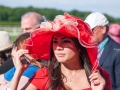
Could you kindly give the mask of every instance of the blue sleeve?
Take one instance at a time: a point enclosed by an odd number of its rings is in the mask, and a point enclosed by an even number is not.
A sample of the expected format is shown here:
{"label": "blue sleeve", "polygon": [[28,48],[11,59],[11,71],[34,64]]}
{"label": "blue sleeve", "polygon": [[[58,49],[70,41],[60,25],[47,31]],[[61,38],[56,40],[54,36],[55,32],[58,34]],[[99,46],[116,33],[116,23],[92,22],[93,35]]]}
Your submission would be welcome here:
{"label": "blue sleeve", "polygon": [[6,72],[4,73],[4,77],[7,81],[11,81],[12,78],[15,72],[15,67],[12,68]]}
{"label": "blue sleeve", "polygon": [[[40,68],[31,64],[29,66],[24,72],[22,76],[27,76],[25,77],[31,78],[34,74],[34,73]],[[15,68],[14,66],[13,68],[12,68],[8,71],[5,73],[4,72],[4,77],[7,81],[11,81],[14,75],[16,69]]]}
{"label": "blue sleeve", "polygon": [[39,68],[40,67],[35,66],[31,64],[30,65],[24,72],[22,76],[27,76],[25,77],[31,78]]}

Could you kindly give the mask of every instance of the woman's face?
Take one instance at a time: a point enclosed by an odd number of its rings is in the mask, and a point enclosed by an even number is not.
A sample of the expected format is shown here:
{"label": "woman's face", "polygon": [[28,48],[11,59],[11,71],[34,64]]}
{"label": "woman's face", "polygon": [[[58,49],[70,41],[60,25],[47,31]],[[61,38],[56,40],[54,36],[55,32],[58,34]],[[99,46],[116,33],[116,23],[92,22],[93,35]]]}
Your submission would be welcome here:
{"label": "woman's face", "polygon": [[58,33],[54,35],[53,40],[53,49],[55,56],[58,61],[59,62],[63,63],[71,61],[69,62],[71,62],[75,60],[75,59],[79,59],[79,54],[77,49],[73,41],[70,37],[69,37]]}

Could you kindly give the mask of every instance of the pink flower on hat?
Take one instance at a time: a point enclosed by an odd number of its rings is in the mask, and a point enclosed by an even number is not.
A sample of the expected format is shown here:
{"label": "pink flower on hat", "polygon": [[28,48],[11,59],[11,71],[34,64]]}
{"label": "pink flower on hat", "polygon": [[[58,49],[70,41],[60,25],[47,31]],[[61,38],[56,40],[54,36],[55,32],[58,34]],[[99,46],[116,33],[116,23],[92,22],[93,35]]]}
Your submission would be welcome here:
{"label": "pink flower on hat", "polygon": [[47,22],[49,21],[45,22],[42,22],[40,26],[40,28],[51,29],[52,29],[56,31],[63,27],[64,26],[68,26],[73,25],[77,26],[78,24],[78,22],[73,18],[71,18],[67,17],[67,13],[66,12],[66,16],[61,15],[57,15],[53,22]]}

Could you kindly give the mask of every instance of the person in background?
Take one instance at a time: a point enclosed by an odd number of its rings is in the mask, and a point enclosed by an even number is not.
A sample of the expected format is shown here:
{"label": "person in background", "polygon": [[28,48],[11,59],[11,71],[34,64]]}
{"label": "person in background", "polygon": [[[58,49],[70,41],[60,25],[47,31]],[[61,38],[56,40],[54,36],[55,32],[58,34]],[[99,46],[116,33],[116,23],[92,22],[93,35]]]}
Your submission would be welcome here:
{"label": "person in background", "polygon": [[[72,16],[67,13],[63,14],[65,15],[57,15],[53,22],[45,22],[41,23],[40,27],[42,27],[40,29],[35,31],[31,33],[31,37],[25,41],[24,46],[25,44],[24,49],[18,50],[15,55],[16,61],[17,62],[21,63],[20,57],[24,55],[22,54],[29,53],[30,55],[34,55],[45,60],[49,60],[49,64],[48,67],[40,68],[42,69],[38,70],[30,80],[30,83],[25,90],[76,90],[111,90],[111,87],[109,75],[106,71],[102,70],[98,65],[96,60],[97,58],[97,46],[94,42],[92,33],[89,27],[80,19],[78,17]],[[11,89],[12,90],[16,90],[19,79],[26,66],[24,65],[18,65],[20,66],[16,67],[17,71],[14,76],[12,80],[10,85],[6,88],[7,90]]]}
{"label": "person in background", "polygon": [[[38,69],[44,66],[44,64],[40,62],[34,60],[23,73],[21,78],[20,79],[20,83],[19,81],[18,88],[15,90],[20,90],[25,86],[29,79],[30,78],[31,78]],[[16,68],[14,68],[20,66],[18,65],[14,67],[9,70],[3,74],[1,75],[0,76],[0,90],[4,90],[4,87],[5,89],[7,85],[9,85],[12,79],[12,77],[13,77],[16,70]],[[15,59],[14,56],[16,51],[22,48],[23,46],[24,41],[28,38],[30,37],[30,33],[24,33],[20,35],[16,40],[13,45],[12,53],[10,54],[12,54],[12,58],[14,63],[16,65],[15,63],[16,63],[14,59]],[[22,62],[23,64],[27,63],[25,60],[27,58],[22,57]],[[2,84],[4,83],[2,81],[6,82],[6,84]],[[24,63],[23,61],[24,60]]]}
{"label": "person in background", "polygon": [[[24,14],[21,16],[21,27],[23,31],[23,33],[27,32],[31,32],[39,28],[40,28],[41,21],[42,22],[46,21],[43,19],[46,17],[42,17],[39,13],[35,12],[28,12]],[[14,65],[12,59],[7,60],[1,67],[0,65],[0,74],[3,74],[4,73],[13,67],[14,67]]]}
{"label": "person in background", "polygon": [[11,55],[9,54],[11,54],[12,46],[13,43],[9,34],[7,33],[9,32],[4,31],[0,31],[0,66],[6,61],[10,58]]}
{"label": "person in background", "polygon": [[32,12],[29,12],[25,13],[25,14],[21,16],[21,27],[23,31],[23,33],[27,32],[31,32],[39,28],[40,28],[41,21],[42,22],[46,21],[45,20],[44,17],[39,14],[40,13]]}
{"label": "person in background", "polygon": [[108,33],[111,38],[116,42],[120,44],[120,25],[118,24],[110,24],[109,28],[109,32]]}
{"label": "person in background", "polygon": [[113,40],[112,41],[111,37],[108,36],[109,26],[109,22],[105,16],[101,13],[97,12],[94,12],[90,14],[86,17],[85,21],[91,29],[92,30],[95,42],[97,42],[99,44],[98,57],[100,66],[107,71],[108,71],[108,72],[110,75],[111,80],[112,84],[112,90],[120,90],[120,68],[119,70],[120,66],[120,45]]}

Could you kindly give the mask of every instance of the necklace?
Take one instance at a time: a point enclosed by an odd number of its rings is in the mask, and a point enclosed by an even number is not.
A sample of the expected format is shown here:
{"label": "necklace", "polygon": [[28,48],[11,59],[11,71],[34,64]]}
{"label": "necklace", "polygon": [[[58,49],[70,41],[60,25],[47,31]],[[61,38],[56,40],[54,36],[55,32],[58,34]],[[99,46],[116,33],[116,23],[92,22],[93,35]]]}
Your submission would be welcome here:
{"label": "necklace", "polygon": [[67,78],[68,83],[69,82],[72,82],[72,80],[81,70],[77,71],[76,72],[70,79]]}

